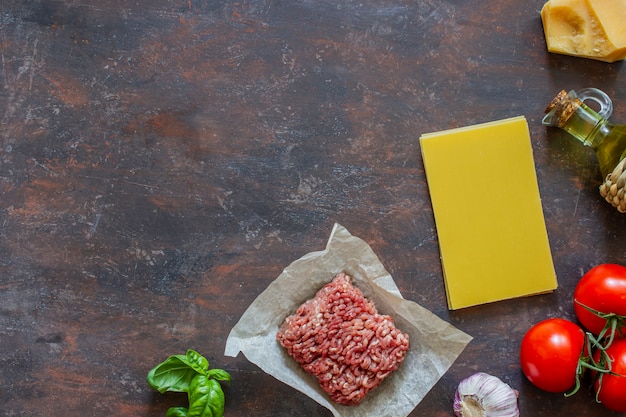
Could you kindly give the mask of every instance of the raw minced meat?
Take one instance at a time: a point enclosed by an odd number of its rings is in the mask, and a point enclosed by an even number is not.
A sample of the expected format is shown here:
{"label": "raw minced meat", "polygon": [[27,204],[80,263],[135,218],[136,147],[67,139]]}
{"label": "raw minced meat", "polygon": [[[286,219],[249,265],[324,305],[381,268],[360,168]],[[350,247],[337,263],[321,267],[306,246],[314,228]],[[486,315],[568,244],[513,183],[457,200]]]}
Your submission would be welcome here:
{"label": "raw minced meat", "polygon": [[370,390],[374,389],[392,372],[397,369],[405,357],[409,347],[409,336],[396,328],[392,317],[378,313],[373,303],[364,297],[361,291],[351,284],[351,277],[343,272],[335,276],[332,281],[319,290],[315,297],[302,304],[293,315],[287,317],[277,333],[277,340],[299,364],[309,373],[316,377],[320,385],[330,396],[333,401],[345,405],[358,405]]}

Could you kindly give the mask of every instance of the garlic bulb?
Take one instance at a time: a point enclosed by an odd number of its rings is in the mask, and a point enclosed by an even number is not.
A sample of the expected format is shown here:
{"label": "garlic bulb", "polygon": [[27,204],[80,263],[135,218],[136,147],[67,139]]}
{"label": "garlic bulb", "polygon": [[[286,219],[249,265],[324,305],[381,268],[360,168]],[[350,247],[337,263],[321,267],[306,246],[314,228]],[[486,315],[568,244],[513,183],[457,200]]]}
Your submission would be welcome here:
{"label": "garlic bulb", "polygon": [[519,411],[517,402],[518,392],[496,377],[485,373],[479,372],[465,379],[460,382],[455,394],[453,409],[456,417],[519,417]]}

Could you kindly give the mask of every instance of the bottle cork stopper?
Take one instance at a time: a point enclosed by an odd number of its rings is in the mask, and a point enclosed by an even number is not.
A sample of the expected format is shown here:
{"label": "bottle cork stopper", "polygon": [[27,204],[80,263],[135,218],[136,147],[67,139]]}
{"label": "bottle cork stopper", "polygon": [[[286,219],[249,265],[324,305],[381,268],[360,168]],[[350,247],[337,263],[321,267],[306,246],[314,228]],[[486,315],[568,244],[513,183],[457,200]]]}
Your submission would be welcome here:
{"label": "bottle cork stopper", "polygon": [[557,126],[562,129],[569,119],[582,103],[579,99],[569,96],[565,90],[561,90],[550,103],[545,110],[545,114],[554,110],[557,121]]}

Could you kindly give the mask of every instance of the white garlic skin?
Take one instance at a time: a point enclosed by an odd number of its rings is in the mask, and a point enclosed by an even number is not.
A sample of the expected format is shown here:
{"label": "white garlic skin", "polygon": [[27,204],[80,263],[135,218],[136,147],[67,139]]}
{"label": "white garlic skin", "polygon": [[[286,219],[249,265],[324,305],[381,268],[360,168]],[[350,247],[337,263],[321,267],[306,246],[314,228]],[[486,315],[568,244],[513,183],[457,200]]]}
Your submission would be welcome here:
{"label": "white garlic skin", "polygon": [[518,392],[496,377],[482,372],[478,372],[465,379],[460,382],[455,394],[453,409],[456,417],[519,417],[518,398]]}

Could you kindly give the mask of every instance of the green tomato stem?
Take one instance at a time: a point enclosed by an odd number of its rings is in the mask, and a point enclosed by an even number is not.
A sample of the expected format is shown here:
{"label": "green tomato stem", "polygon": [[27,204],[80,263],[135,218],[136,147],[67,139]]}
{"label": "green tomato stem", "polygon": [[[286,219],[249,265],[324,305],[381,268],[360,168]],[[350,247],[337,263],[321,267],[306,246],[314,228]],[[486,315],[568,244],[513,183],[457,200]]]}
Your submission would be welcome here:
{"label": "green tomato stem", "polygon": [[[570,396],[577,392],[580,386],[580,378],[586,369],[591,369],[594,373],[594,380],[598,385],[596,392],[596,402],[600,403],[599,396],[602,386],[603,378],[605,374],[616,376],[626,377],[626,375],[619,374],[612,371],[612,360],[608,354],[607,350],[613,342],[617,333],[620,337],[624,336],[623,329],[626,329],[626,316],[619,315],[614,313],[602,313],[574,299],[574,302],[578,304],[593,314],[607,321],[597,337],[590,332],[585,332],[586,347],[581,354],[577,371],[575,388],[565,396]],[[600,353],[597,362],[593,354],[594,349]]]}
{"label": "green tomato stem", "polygon": [[623,336],[623,331],[626,327],[626,316],[619,315],[614,313],[604,313],[594,309],[582,303],[576,299],[573,301],[588,311],[600,318],[606,320],[606,322],[603,328],[599,333],[594,347],[604,347],[604,349],[608,348],[613,341],[616,333],[621,336]]}

